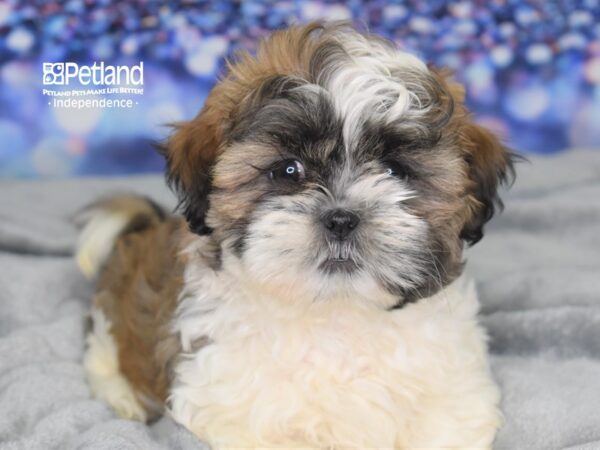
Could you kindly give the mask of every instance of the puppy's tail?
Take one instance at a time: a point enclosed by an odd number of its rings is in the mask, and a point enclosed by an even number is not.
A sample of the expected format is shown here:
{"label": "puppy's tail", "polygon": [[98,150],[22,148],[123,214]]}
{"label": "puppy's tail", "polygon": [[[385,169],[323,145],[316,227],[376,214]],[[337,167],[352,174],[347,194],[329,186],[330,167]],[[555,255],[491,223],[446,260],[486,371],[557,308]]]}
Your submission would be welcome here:
{"label": "puppy's tail", "polygon": [[168,214],[164,209],[146,197],[132,194],[124,194],[101,199],[86,207],[76,215],[75,222],[80,228],[76,251],[76,259],[80,269],[87,278],[92,279],[96,277],[104,264],[108,259],[119,237],[130,232],[143,230],[164,221]]}

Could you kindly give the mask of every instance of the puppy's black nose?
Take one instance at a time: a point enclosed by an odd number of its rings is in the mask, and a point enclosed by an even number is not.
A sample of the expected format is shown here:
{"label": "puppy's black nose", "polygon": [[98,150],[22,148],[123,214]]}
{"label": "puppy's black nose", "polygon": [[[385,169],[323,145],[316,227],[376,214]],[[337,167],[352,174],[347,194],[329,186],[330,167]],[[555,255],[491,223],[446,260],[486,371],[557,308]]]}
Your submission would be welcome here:
{"label": "puppy's black nose", "polygon": [[321,219],[323,224],[330,234],[336,238],[342,240],[346,238],[357,226],[360,220],[360,218],[355,214],[349,211],[341,209],[336,209],[328,212]]}

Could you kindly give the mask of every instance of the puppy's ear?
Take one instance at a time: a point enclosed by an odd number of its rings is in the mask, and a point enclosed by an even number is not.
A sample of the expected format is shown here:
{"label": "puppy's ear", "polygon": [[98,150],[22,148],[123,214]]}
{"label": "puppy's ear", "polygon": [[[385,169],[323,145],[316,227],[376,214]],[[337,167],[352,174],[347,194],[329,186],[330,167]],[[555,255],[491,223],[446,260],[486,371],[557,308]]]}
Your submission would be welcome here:
{"label": "puppy's ear", "polygon": [[209,207],[209,194],[211,190],[212,171],[222,140],[223,110],[215,104],[215,97],[214,92],[208,98],[204,107],[197,117],[191,121],[174,125],[174,132],[160,150],[166,158],[167,166],[166,178],[169,185],[176,193],[179,199],[179,207],[187,220],[191,231],[200,235],[209,234],[212,230],[205,224],[205,217]]}
{"label": "puppy's ear", "polygon": [[496,208],[502,209],[503,204],[498,195],[498,187],[503,184],[514,182],[514,163],[517,156],[500,142],[498,138],[488,130],[469,121],[462,124],[460,134],[461,145],[468,168],[467,177],[466,220],[459,236],[471,245],[477,243],[483,236],[483,227],[493,216]]}
{"label": "puppy's ear", "polygon": [[453,80],[451,71],[444,69],[434,69],[433,73],[447,95],[447,100],[453,103],[453,114],[450,126],[457,131],[459,149],[466,163],[465,198],[465,205],[462,228],[460,232],[460,238],[473,245],[483,237],[483,227],[493,216],[497,208],[502,209],[503,204],[498,194],[498,189],[500,185],[513,183],[515,175],[514,163],[524,158],[514,153],[500,142],[498,138],[490,131],[472,121],[471,116],[465,105],[465,90],[462,85]]}

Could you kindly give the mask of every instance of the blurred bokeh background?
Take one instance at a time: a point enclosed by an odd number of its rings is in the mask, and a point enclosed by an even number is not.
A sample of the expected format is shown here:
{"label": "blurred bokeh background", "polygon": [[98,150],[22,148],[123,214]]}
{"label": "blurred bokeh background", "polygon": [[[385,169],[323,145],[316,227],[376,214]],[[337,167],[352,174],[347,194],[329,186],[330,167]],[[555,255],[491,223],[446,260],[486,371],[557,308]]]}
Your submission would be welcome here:
{"label": "blurred bokeh background", "polygon": [[[226,58],[238,48],[254,49],[259,38],[274,29],[318,19],[351,20],[389,38],[435,65],[452,68],[467,88],[467,101],[479,121],[502,135],[508,144],[524,153],[554,153],[574,147],[600,147],[600,0],[535,0],[451,1],[429,0],[385,1],[225,1],[112,1],[104,0],[30,1],[0,0],[0,177],[58,177],[89,174],[105,175],[162,171],[163,162],[151,145],[169,133],[164,123],[191,118],[198,112]],[[87,64],[102,60],[109,64],[144,64],[144,94],[135,99],[140,103],[131,109],[75,109],[51,107],[42,92],[42,62],[71,61]]]}

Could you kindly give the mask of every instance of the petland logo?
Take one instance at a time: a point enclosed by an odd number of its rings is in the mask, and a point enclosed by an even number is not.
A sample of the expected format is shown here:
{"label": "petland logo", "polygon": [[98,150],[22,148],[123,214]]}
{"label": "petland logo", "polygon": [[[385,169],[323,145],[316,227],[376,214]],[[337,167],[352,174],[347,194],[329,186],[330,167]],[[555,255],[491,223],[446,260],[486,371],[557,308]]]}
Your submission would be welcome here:
{"label": "petland logo", "polygon": [[71,80],[76,80],[82,85],[87,85],[91,83],[96,86],[101,85],[119,85],[123,84],[132,85],[143,85],[143,62],[131,67],[123,65],[123,66],[104,65],[104,62],[96,63],[90,66],[84,65],[81,66],[74,62],[61,62],[57,63],[43,63],[43,85],[69,85]]}
{"label": "petland logo", "polygon": [[[53,97],[47,104],[57,108],[75,108],[79,109],[96,108],[131,108],[139,103],[130,97],[143,94],[144,74],[144,62],[132,66],[122,65],[106,65],[102,62],[95,62],[91,65],[80,65],[74,62],[57,62],[55,63],[43,63],[42,81],[44,86],[43,95]],[[59,89],[51,89],[55,86]]]}

